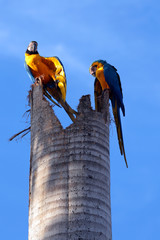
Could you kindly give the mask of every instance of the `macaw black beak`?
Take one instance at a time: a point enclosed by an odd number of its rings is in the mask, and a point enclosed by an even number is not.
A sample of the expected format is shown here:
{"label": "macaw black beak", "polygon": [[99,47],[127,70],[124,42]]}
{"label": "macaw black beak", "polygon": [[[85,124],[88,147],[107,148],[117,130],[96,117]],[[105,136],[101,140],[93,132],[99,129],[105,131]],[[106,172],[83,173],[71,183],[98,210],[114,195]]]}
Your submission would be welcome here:
{"label": "macaw black beak", "polygon": [[34,53],[37,49],[37,43],[34,43],[33,45]]}

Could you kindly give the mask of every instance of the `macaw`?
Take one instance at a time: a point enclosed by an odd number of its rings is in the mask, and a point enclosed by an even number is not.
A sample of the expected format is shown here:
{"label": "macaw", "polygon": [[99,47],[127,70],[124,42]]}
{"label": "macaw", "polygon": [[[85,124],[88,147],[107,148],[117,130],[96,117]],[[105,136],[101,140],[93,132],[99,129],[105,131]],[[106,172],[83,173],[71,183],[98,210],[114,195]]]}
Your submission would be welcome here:
{"label": "macaw", "polygon": [[109,89],[109,97],[111,101],[113,113],[115,121],[117,132],[117,133],[119,144],[121,154],[122,156],[123,154],[127,169],[128,167],[124,146],[124,145],[121,122],[120,113],[120,108],[122,111],[124,117],[125,115],[125,109],[123,101],[123,96],[119,73],[118,75],[117,70],[114,66],[113,66],[107,63],[106,61],[102,60],[97,60],[92,63],[89,69],[91,76],[92,74],[95,78],[94,88],[95,102],[95,107],[97,111],[101,111],[100,107],[97,100],[99,96],[103,94],[104,89]]}
{"label": "macaw", "polygon": [[[59,102],[61,105],[65,110],[68,114],[72,121],[75,121],[75,118],[73,114],[77,114],[77,112],[72,109],[66,101],[66,83],[67,85],[65,71],[63,65],[58,57],[44,57],[40,56],[37,50],[38,44],[36,41],[31,41],[25,53],[25,67],[29,75],[29,76],[34,83],[38,80],[41,79],[43,87],[43,91],[44,95],[48,98],[55,104],[60,107]],[[52,97],[58,101],[56,103],[52,98]]]}

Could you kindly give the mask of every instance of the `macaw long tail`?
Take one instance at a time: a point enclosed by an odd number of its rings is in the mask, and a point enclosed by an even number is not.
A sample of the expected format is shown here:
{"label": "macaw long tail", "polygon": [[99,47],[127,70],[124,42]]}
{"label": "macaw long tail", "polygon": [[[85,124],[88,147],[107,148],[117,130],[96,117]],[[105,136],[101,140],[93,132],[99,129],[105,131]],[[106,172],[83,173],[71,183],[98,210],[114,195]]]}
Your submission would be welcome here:
{"label": "macaw long tail", "polygon": [[51,97],[44,88],[43,91],[43,92],[46,97],[51,101],[53,102],[51,103],[53,103],[57,106],[61,108],[61,106],[51,98]]}
{"label": "macaw long tail", "polygon": [[66,101],[64,102],[61,98],[60,103],[61,105],[64,109],[73,122],[75,122],[76,119],[74,115],[78,115],[78,113],[70,107],[70,106]]}
{"label": "macaw long tail", "polygon": [[126,166],[128,169],[128,165],[125,152],[123,138],[122,129],[120,115],[120,111],[119,107],[118,107],[116,102],[115,101],[115,106],[114,108],[112,104],[114,118],[115,120],[116,125],[117,133],[119,144],[121,155],[122,155],[124,156],[125,164],[126,162]]}
{"label": "macaw long tail", "polygon": [[[60,107],[62,106],[66,112],[73,122],[75,122],[76,119],[75,119],[74,115],[78,115],[78,113],[70,107],[68,103],[65,101],[65,103],[62,99],[61,94],[60,95],[58,91],[57,94],[58,97],[57,98],[58,103],[55,102],[52,98],[48,92],[48,90],[47,92],[44,88],[44,92],[43,90],[45,96],[50,100],[56,105],[59,107]],[[59,102],[61,105],[61,106],[58,104]]]}

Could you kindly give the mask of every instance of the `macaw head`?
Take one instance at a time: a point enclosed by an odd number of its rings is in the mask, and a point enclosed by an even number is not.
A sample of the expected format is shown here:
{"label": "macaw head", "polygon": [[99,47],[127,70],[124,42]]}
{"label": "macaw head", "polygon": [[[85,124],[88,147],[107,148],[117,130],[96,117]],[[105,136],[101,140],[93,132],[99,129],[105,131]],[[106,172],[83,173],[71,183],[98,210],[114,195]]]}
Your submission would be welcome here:
{"label": "macaw head", "polygon": [[97,67],[96,65],[92,66],[92,64],[89,69],[90,74],[94,77],[96,77],[96,73]]}
{"label": "macaw head", "polygon": [[35,41],[31,41],[28,46],[27,50],[32,53],[37,53],[37,51],[38,43]]}
{"label": "macaw head", "polygon": [[89,69],[90,74],[95,77],[96,77],[96,73],[97,69],[103,66],[105,66],[103,65],[107,62],[103,60],[96,60],[98,61],[94,61],[91,65]]}

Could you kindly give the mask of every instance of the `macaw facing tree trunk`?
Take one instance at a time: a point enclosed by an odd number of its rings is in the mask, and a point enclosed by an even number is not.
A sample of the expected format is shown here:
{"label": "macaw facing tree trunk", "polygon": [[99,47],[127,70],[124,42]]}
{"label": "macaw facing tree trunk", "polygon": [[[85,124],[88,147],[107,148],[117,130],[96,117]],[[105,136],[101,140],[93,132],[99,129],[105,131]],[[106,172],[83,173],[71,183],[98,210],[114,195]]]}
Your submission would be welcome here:
{"label": "macaw facing tree trunk", "polygon": [[[72,109],[66,101],[66,89],[67,85],[65,71],[63,65],[58,57],[44,57],[40,56],[37,50],[38,43],[35,41],[31,41],[26,51],[25,56],[25,67],[29,75],[29,76],[34,83],[40,79],[43,85],[43,91],[44,95],[56,105],[60,107],[60,105],[63,107],[73,122],[75,121],[75,118],[74,113],[76,116],[77,112]],[[57,102],[56,102],[52,99],[54,98]]]}
{"label": "macaw facing tree trunk", "polygon": [[120,113],[120,108],[122,111],[124,117],[125,115],[125,106],[124,108],[122,89],[119,75],[116,68],[105,61],[103,60],[98,60],[94,62],[93,62],[91,66],[90,67],[90,74],[94,76],[95,78],[94,88],[95,100],[95,107],[97,111],[101,111],[100,106],[98,102],[98,97],[103,94],[104,89],[109,89],[109,97],[111,101],[113,113],[115,121],[117,132],[117,133],[119,144],[121,155],[123,155],[125,160],[126,165],[128,168],[124,146],[124,145],[121,122]]}

